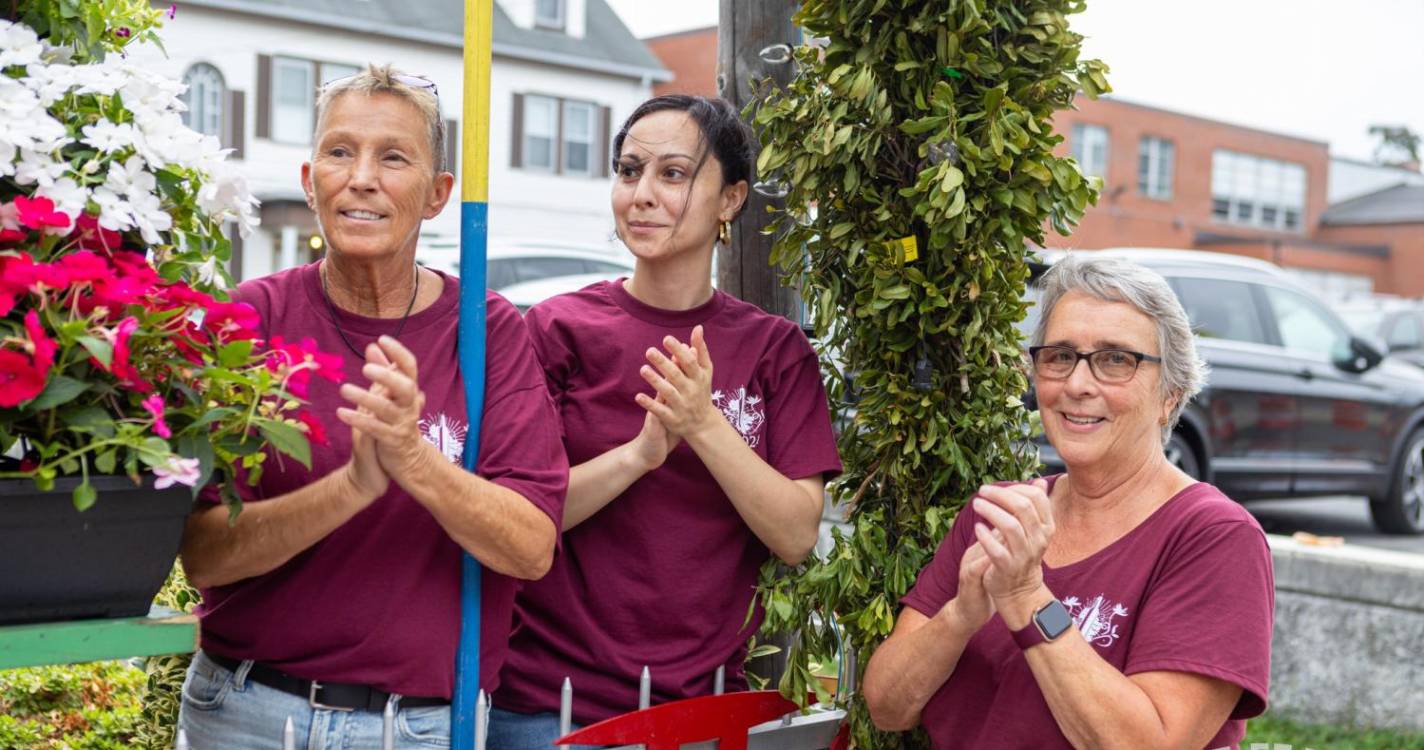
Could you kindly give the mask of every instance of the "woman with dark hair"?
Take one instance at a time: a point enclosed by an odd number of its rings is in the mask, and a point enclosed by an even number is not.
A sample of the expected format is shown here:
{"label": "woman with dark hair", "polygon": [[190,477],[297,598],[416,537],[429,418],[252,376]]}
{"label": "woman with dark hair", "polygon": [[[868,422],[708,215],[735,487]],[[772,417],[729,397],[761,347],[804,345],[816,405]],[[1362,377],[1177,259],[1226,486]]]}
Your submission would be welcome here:
{"label": "woman with dark hair", "polygon": [[595,284],[535,306],[525,318],[564,425],[564,442],[573,468],[563,521],[563,545],[548,576],[523,588],[516,605],[518,622],[492,715],[489,745],[503,749],[547,748],[556,737],[561,684],[569,676],[574,687],[574,722],[587,725],[637,708],[641,670],[650,668],[654,704],[713,693],[715,671],[725,666],[728,689],[741,688],[747,639],[760,623],[760,612],[748,620],[759,568],[771,553],[793,565],[808,555],[817,539],[824,481],[841,470],[816,355],[797,325],[715,290],[710,283],[714,245],[729,240],[730,224],[744,207],[754,159],[754,135],[727,101],[690,96],[661,96],[641,104],[614,138],[612,206],[618,234],[637,259],[632,278]]}

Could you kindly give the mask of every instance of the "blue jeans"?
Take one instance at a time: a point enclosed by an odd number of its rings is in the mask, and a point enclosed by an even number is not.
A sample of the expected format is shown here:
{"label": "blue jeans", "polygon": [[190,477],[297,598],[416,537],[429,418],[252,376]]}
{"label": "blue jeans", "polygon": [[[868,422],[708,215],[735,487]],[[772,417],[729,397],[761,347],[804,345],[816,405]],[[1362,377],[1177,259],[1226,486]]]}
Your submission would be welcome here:
{"label": "blue jeans", "polygon": [[[247,680],[251,662],[243,662],[235,672],[218,665],[200,651],[196,654],[183,685],[179,724],[186,732],[192,750],[218,750],[281,747],[284,724],[289,716],[294,724],[297,750],[381,750],[384,717],[379,712],[314,709],[303,698]],[[398,710],[395,719],[395,747],[402,750],[450,747],[450,709],[447,705]]]}
{"label": "blue jeans", "polygon": [[[533,714],[523,714],[491,707],[487,737],[487,750],[554,750],[561,747],[576,750],[590,750],[596,746],[577,745],[555,746],[554,741],[560,737],[558,714],[549,712]],[[573,725],[570,731],[580,729],[579,725]]]}

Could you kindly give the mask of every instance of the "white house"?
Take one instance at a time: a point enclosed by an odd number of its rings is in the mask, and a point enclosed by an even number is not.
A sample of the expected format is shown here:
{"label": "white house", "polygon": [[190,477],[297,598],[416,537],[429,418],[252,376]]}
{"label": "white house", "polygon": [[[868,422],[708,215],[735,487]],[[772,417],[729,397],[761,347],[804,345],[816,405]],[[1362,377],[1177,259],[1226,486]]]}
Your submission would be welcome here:
{"label": "white house", "polygon": [[[132,58],[188,82],[189,125],[219,137],[234,153],[262,206],[262,229],[235,246],[233,273],[247,279],[312,259],[321,251],[314,219],[304,202],[299,181],[300,164],[309,157],[315,92],[322,83],[350,74],[367,62],[388,63],[435,81],[450,133],[448,159],[455,166],[462,115],[462,0],[184,0],[161,34],[167,55],[151,47],[133,53]],[[651,93],[652,84],[671,76],[603,0],[498,0],[495,10],[490,115],[490,237],[549,238],[612,248],[607,149],[612,129]],[[458,256],[458,189],[442,215],[424,225],[420,247],[421,261],[450,267]]]}

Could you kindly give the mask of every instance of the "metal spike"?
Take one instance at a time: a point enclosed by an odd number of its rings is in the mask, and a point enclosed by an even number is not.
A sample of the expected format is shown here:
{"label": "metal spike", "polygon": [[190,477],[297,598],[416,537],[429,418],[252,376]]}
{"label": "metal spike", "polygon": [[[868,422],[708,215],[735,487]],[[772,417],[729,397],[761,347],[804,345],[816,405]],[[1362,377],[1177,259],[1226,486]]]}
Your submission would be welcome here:
{"label": "metal spike", "polygon": [[396,702],[394,697],[386,702],[383,712],[382,750],[394,750],[395,746],[395,732]]}
{"label": "metal spike", "polygon": [[189,742],[187,737],[186,732],[182,727],[177,730],[175,741],[174,750],[191,750]]}
{"label": "metal spike", "polygon": [[758,54],[760,59],[769,64],[784,64],[790,62],[792,58],[792,49],[790,45],[783,43],[768,46],[762,49]]}
{"label": "metal spike", "polygon": [[296,750],[295,729],[292,717],[288,716],[285,721],[283,731],[283,750]]}
{"label": "metal spike", "polygon": [[640,678],[639,695],[639,710],[650,708],[651,696],[651,677],[649,667],[645,666],[642,671]]}
{"label": "metal spike", "polygon": [[753,190],[764,197],[775,199],[785,198],[790,193],[790,185],[784,181],[778,180],[764,180],[754,183]]}
{"label": "metal spike", "polygon": [[848,699],[853,694],[856,688],[857,669],[856,656],[856,651],[848,644],[843,650],[842,658],[845,665],[844,669],[846,685],[845,691],[845,695]]}
{"label": "metal spike", "polygon": [[484,691],[480,690],[478,694],[475,711],[475,750],[486,750],[488,722],[488,698]]}
{"label": "metal spike", "polygon": [[725,665],[720,665],[715,672],[714,681],[714,695],[722,695],[725,691],[725,682],[726,670]]}
{"label": "metal spike", "polygon": [[562,684],[560,698],[559,737],[567,735],[572,729],[572,710],[573,690],[570,678],[566,677]]}

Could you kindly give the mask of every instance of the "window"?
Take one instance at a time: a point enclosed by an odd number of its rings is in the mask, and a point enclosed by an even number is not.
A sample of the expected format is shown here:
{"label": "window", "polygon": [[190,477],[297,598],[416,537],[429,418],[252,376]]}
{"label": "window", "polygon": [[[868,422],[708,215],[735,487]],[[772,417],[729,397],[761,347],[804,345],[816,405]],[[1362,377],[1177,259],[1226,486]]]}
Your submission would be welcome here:
{"label": "window", "polygon": [[528,168],[552,171],[555,169],[555,146],[557,139],[557,124],[558,100],[549,97],[529,95],[524,97],[523,165]]}
{"label": "window", "polygon": [[563,109],[563,169],[564,173],[586,174],[593,175],[594,157],[595,124],[594,117],[597,108],[592,104],[580,102],[565,102]]}
{"label": "window", "polygon": [[286,58],[274,58],[272,62],[272,110],[271,138],[276,141],[293,144],[310,144],[313,127],[315,80],[315,65],[311,61]]}
{"label": "window", "polygon": [[609,143],[610,109],[591,102],[565,99],[547,95],[514,93],[511,166],[536,171],[587,177],[606,177],[609,173]]}
{"label": "window", "polygon": [[226,91],[222,74],[213,66],[201,62],[189,68],[184,77],[184,83],[189,87],[182,98],[188,109],[182,114],[185,125],[201,134],[222,137],[223,113],[223,104]]}
{"label": "window", "polygon": [[1314,301],[1298,293],[1276,287],[1264,287],[1269,305],[1276,318],[1276,322],[1282,345],[1286,348],[1315,354],[1337,360],[1348,353],[1349,332],[1335,318],[1326,312]]}
{"label": "window", "polygon": [[1104,126],[1078,123],[1073,125],[1071,137],[1071,154],[1078,163],[1081,171],[1085,176],[1107,177],[1108,131]]}
{"label": "window", "polygon": [[1201,337],[1264,344],[1268,342],[1253,298],[1251,286],[1242,282],[1200,278],[1175,278],[1170,281],[1192,324],[1194,332]]}
{"label": "window", "polygon": [[1386,340],[1390,351],[1409,350],[1419,349],[1424,344],[1421,339],[1416,316],[1410,312],[1397,316],[1391,324],[1386,336]]}
{"label": "window", "polygon": [[535,0],[535,27],[556,30],[562,30],[565,25],[565,0]]}
{"label": "window", "polygon": [[1307,179],[1304,165],[1218,149],[1212,154],[1212,216],[1221,221],[1270,229],[1295,232],[1301,231],[1306,195]]}
{"label": "window", "polygon": [[1138,187],[1140,193],[1150,198],[1167,200],[1172,197],[1174,146],[1171,141],[1151,136],[1141,138],[1139,150]]}

